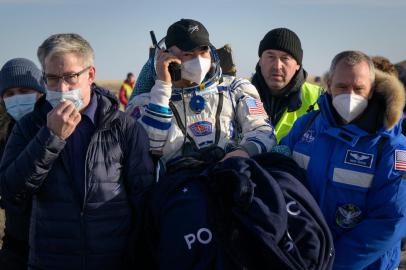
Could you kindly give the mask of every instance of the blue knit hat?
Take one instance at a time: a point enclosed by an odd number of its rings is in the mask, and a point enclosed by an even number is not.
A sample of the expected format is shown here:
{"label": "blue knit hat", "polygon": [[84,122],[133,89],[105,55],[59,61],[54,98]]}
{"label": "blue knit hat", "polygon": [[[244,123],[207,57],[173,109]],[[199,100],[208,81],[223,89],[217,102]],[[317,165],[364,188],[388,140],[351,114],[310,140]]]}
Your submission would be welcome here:
{"label": "blue knit hat", "polygon": [[19,87],[19,88],[23,87],[35,90],[41,93],[45,93],[45,85],[42,76],[41,70],[30,60],[23,58],[15,58],[10,60],[5,63],[0,71],[0,96],[2,96],[7,89]]}

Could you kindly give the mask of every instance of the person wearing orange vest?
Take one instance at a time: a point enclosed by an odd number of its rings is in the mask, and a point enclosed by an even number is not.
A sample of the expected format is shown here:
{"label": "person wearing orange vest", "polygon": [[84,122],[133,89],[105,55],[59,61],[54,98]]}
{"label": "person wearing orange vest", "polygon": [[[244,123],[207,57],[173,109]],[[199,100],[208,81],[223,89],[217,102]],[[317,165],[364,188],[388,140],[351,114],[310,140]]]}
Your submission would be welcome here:
{"label": "person wearing orange vest", "polygon": [[135,85],[135,76],[132,74],[134,73],[128,73],[127,76],[126,81],[125,79],[119,91],[119,98],[121,103],[125,106],[126,106],[131,95],[134,87]]}

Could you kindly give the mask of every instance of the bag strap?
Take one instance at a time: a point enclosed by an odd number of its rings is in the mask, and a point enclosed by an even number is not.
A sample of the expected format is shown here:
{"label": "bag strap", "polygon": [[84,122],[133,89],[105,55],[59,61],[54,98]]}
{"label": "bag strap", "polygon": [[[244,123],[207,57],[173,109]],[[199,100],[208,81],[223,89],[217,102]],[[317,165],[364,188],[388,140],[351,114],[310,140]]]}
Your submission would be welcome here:
{"label": "bag strap", "polygon": [[[218,92],[219,97],[216,111],[215,120],[215,139],[214,144],[217,145],[219,141],[221,132],[221,125],[220,118],[223,107],[224,100],[224,96],[222,92]],[[175,117],[176,121],[184,136],[191,142],[193,146],[196,150],[199,149],[196,143],[193,138],[189,135],[185,126],[182,121],[178,111],[172,101],[171,102],[170,100],[169,105]]]}
{"label": "bag strap", "polygon": [[218,92],[219,96],[218,104],[215,117],[215,129],[216,127],[215,135],[215,140],[214,144],[217,146],[220,138],[221,128],[220,117],[222,110],[223,106],[224,96],[222,92]]}
{"label": "bag strap", "polygon": [[169,105],[175,117],[176,121],[184,136],[188,139],[195,149],[198,149],[198,147],[196,143],[193,138],[189,135],[184,124],[183,123],[181,119],[178,111],[172,101],[171,102],[170,100]]}

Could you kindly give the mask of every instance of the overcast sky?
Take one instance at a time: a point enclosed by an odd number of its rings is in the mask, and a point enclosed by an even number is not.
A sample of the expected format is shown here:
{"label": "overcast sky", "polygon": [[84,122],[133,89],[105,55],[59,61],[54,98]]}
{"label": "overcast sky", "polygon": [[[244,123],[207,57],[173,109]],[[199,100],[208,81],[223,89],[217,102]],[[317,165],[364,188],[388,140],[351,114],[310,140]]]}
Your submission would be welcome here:
{"label": "overcast sky", "polygon": [[406,0],[270,0],[248,1],[226,0],[187,1],[183,0],[162,1],[142,0],[118,0],[112,1],[98,0],[0,0],[0,65],[4,64],[9,58],[24,57],[32,59],[38,64],[36,53],[37,47],[51,34],[65,32],[77,32],[89,41],[95,50],[96,59],[97,79],[123,79],[128,71],[138,74],[148,55],[148,48],[151,43],[149,31],[154,30],[158,39],[164,36],[169,25],[182,18],[196,19],[204,24],[209,32],[212,43],[218,47],[228,43],[232,46],[239,76],[248,77],[254,70],[258,57],[257,52],[259,42],[268,31],[277,27],[287,27],[297,33],[301,40],[304,53],[303,67],[312,75],[320,75],[328,69],[331,59],[340,51],[351,49],[360,50],[370,55],[381,55],[396,63],[406,59]]}

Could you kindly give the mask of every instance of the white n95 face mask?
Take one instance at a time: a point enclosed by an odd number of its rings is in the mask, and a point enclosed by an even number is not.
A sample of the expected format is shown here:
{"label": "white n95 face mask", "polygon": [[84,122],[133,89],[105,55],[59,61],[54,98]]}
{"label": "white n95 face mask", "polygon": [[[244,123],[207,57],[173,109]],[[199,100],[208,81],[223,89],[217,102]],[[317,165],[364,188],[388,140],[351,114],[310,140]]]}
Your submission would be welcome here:
{"label": "white n95 face mask", "polygon": [[198,56],[198,57],[192,59],[187,61],[183,62],[181,68],[181,78],[197,84],[200,84],[203,80],[210,69],[211,65],[211,59]]}
{"label": "white n95 face mask", "polygon": [[72,102],[77,110],[80,110],[83,106],[83,101],[80,89],[76,89],[65,92],[61,92],[57,91],[47,90],[46,97],[46,99],[52,106],[54,108],[63,100],[68,100]]}
{"label": "white n95 face mask", "polygon": [[32,112],[37,99],[37,94],[35,93],[31,93],[33,94],[14,95],[14,96],[4,98],[4,101],[7,112],[13,119],[17,121],[21,119],[25,114]]}
{"label": "white n95 face mask", "polygon": [[366,108],[368,104],[368,100],[365,98],[359,95],[353,94],[342,94],[334,97],[332,102],[334,107],[342,118],[348,123],[350,122],[359,116]]}

